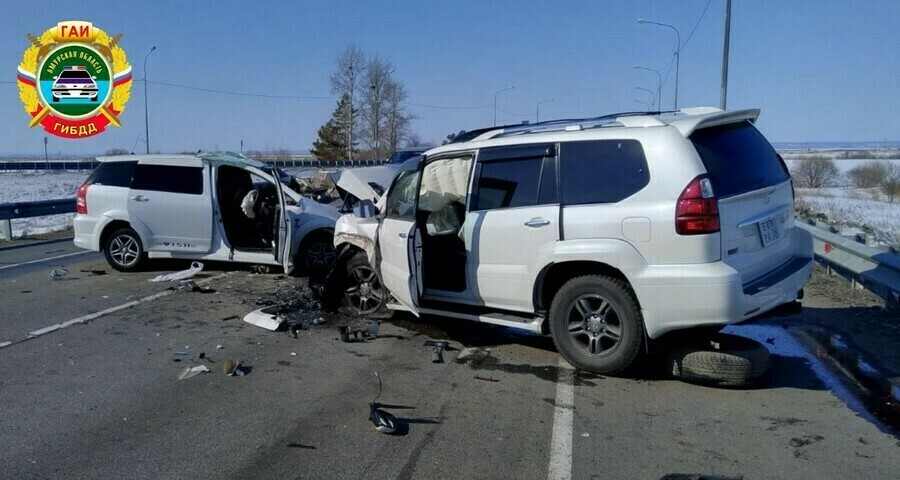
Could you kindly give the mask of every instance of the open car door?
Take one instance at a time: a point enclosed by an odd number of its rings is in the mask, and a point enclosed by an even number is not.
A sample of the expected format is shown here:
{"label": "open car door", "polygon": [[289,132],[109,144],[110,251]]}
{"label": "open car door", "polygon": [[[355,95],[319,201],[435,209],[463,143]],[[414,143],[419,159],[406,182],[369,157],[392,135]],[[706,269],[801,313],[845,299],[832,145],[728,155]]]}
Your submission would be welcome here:
{"label": "open car door", "polygon": [[287,211],[287,205],[283,188],[277,176],[277,172],[266,172],[271,174],[277,191],[278,204],[276,208],[274,228],[275,230],[273,236],[276,240],[273,252],[276,261],[283,266],[285,273],[290,273],[294,267],[291,253],[292,237],[292,231],[293,225],[290,216]]}
{"label": "open car door", "polygon": [[418,316],[417,300],[419,291],[418,284],[418,267],[421,254],[421,243],[416,225],[416,200],[419,186],[420,170],[407,170],[398,175],[389,191],[385,205],[384,217],[380,223],[377,239],[376,256],[376,263],[383,285],[399,303]]}

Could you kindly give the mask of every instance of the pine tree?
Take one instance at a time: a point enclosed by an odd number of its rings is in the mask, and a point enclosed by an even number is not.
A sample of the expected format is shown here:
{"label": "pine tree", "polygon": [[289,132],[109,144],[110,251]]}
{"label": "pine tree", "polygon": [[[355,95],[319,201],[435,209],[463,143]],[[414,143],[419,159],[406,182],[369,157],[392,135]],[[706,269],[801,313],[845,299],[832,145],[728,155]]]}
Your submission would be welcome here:
{"label": "pine tree", "polygon": [[[349,96],[345,95],[339,101],[331,119],[318,130],[318,138],[314,143],[310,153],[320,160],[339,160],[348,158],[348,144],[350,127],[350,105]],[[356,117],[356,109],[353,109],[353,116]],[[356,152],[354,140],[353,151]]]}

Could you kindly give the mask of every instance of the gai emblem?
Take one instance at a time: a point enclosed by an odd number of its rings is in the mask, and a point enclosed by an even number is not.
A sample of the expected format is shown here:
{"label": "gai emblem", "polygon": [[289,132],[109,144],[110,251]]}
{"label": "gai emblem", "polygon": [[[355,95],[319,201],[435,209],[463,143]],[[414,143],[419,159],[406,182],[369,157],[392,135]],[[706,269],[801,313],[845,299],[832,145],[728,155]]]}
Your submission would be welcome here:
{"label": "gai emblem", "polygon": [[67,138],[82,138],[94,136],[104,131],[108,125],[121,126],[120,117],[129,98],[132,81],[131,69],[123,49],[118,45],[122,34],[111,37],[89,22],[65,21],[37,36],[28,35],[31,45],[25,52],[18,69],[17,79],[19,94],[27,113],[31,116],[29,127],[40,125],[51,134]]}

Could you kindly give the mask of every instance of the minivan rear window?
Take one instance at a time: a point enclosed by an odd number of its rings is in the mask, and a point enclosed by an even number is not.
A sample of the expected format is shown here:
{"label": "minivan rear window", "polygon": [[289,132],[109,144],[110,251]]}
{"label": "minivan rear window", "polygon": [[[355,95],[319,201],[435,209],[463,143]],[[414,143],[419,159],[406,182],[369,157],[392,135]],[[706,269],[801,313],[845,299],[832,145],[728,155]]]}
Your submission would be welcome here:
{"label": "minivan rear window", "polygon": [[93,185],[97,185],[121,187],[130,187],[137,161],[121,161],[102,163],[91,173],[85,183]]}
{"label": "minivan rear window", "polygon": [[721,198],[745,193],[781,183],[788,180],[790,176],[785,166],[778,157],[776,151],[759,131],[749,121],[699,129],[689,137],[706,168],[716,196]]}
{"label": "minivan rear window", "polygon": [[136,167],[132,189],[137,190],[157,191],[174,193],[199,195],[203,193],[203,167],[189,167],[165,165],[143,164]]}

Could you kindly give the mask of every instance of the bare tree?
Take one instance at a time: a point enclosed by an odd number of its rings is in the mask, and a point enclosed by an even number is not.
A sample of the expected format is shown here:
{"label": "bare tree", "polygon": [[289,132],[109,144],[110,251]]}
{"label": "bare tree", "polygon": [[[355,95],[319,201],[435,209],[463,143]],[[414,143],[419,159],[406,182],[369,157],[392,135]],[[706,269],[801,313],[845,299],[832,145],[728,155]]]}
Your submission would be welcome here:
{"label": "bare tree", "polygon": [[892,204],[896,197],[900,196],[900,165],[895,163],[885,164],[885,174],[880,183],[881,190],[889,199]]}
{"label": "bare tree", "polygon": [[432,142],[426,141],[421,138],[418,134],[414,133],[410,133],[407,137],[405,143],[405,147],[432,147],[437,146]]}
{"label": "bare tree", "polygon": [[384,143],[387,148],[387,153],[395,151],[407,140],[410,134],[411,121],[416,117],[413,114],[407,111],[403,103],[408,97],[407,89],[396,80],[390,79],[387,84],[385,91],[385,130]]}
{"label": "bare tree", "polygon": [[824,156],[815,155],[806,157],[798,161],[796,168],[794,170],[793,175],[797,180],[800,186],[811,188],[820,188],[832,184],[839,178],[840,174],[832,159]]}
{"label": "bare tree", "polygon": [[376,56],[367,61],[363,80],[358,88],[359,95],[362,100],[361,117],[361,130],[363,141],[373,150],[374,156],[373,160],[378,160],[382,158],[383,145],[382,137],[384,133],[387,89],[391,81],[391,75],[394,70],[392,64],[388,61]]}
{"label": "bare tree", "polygon": [[886,175],[888,167],[888,163],[880,161],[868,161],[854,167],[848,172],[848,177],[854,185],[859,188],[870,188],[879,186],[880,182]]}
{"label": "bare tree", "polygon": [[364,72],[366,65],[366,55],[358,45],[351,44],[340,54],[337,60],[335,70],[330,76],[331,92],[342,97],[346,96],[349,98],[348,121],[349,127],[347,131],[348,138],[346,143],[347,147],[346,158],[352,160],[355,143],[353,137],[357,120],[354,116],[355,111],[354,102],[360,77]]}

